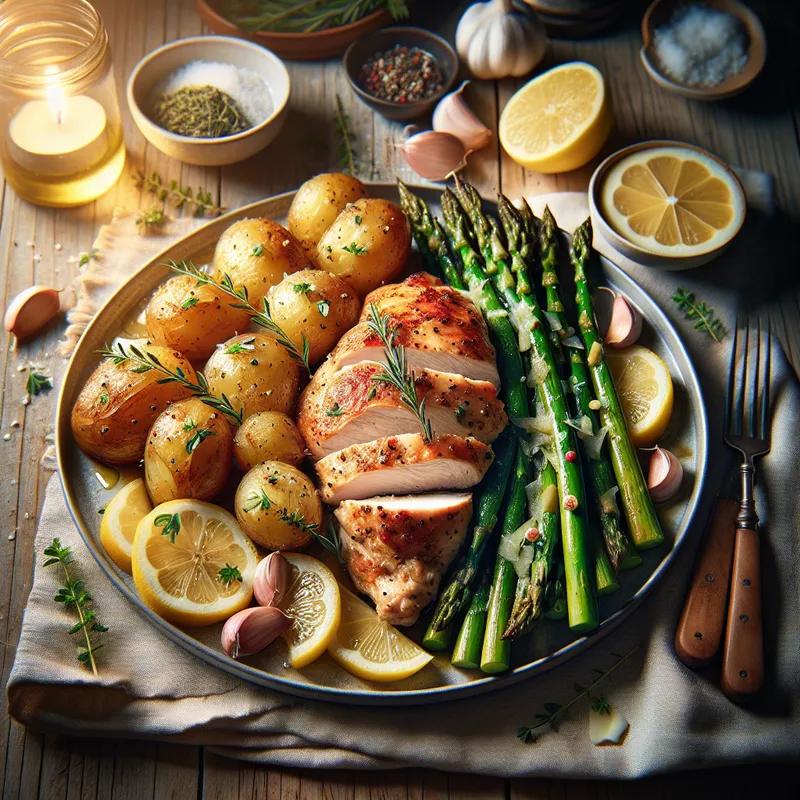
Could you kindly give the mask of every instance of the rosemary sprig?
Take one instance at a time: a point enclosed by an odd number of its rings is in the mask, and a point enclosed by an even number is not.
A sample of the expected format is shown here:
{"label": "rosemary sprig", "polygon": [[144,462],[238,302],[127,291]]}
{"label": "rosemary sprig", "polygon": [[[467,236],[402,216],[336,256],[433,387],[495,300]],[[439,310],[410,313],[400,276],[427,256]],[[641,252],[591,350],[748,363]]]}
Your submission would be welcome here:
{"label": "rosemary sprig", "polygon": [[268,301],[264,297],[262,310],[257,309],[249,301],[246,287],[236,288],[228,274],[224,274],[223,279],[218,281],[197,267],[190,261],[178,261],[170,260],[166,265],[175,272],[195,278],[198,285],[213,285],[239,302],[230,304],[235,308],[246,310],[255,324],[273,334],[279,344],[285,348],[292,358],[302,364],[310,376],[311,372],[309,361],[310,346],[307,337],[303,334],[302,341],[302,349],[298,348],[279,325],[271,317]]}
{"label": "rosemary sprig", "polygon": [[695,322],[695,329],[705,332],[716,342],[720,342],[725,336],[727,332],[722,322],[718,318],[714,309],[704,302],[697,300],[695,294],[679,288],[672,298],[687,319]]}
{"label": "rosemary sprig", "polygon": [[166,181],[156,172],[152,172],[149,176],[140,171],[135,175],[135,183],[137,187],[146,191],[154,196],[163,203],[168,202],[177,209],[185,207],[193,209],[196,217],[205,215],[216,216],[224,211],[225,207],[217,205],[213,200],[211,192],[199,186],[195,192],[188,186],[181,186],[176,180]]}
{"label": "rosemary sprig", "polygon": [[69,566],[72,562],[71,548],[62,545],[58,538],[54,538],[52,542],[43,552],[48,557],[44,562],[45,567],[60,563],[64,573],[64,584],[54,597],[55,602],[63,603],[66,609],[74,609],[79,619],[69,630],[70,636],[82,631],[84,644],[79,647],[78,660],[91,669],[94,675],[98,675],[95,653],[103,646],[94,643],[91,636],[92,632],[103,633],[109,629],[98,621],[92,604],[92,598],[82,580],[71,578]]}
{"label": "rosemary sprig", "polygon": [[546,728],[556,731],[559,720],[566,714],[568,710],[584,697],[588,697],[596,709],[602,713],[604,708],[608,708],[608,702],[602,697],[598,697],[593,694],[594,689],[613,673],[637,651],[638,647],[634,647],[623,655],[614,653],[610,654],[617,660],[606,670],[596,669],[592,670],[597,677],[586,688],[578,683],[574,685],[575,695],[564,705],[552,702],[544,703],[544,711],[536,714],[537,725],[531,726],[520,726],[517,731],[517,737],[524,743],[534,743]]}
{"label": "rosemary sprig", "polygon": [[373,376],[372,380],[393,385],[399,391],[401,402],[409,408],[419,421],[425,442],[431,442],[433,438],[432,426],[425,409],[425,400],[419,400],[416,393],[414,372],[407,369],[405,348],[396,343],[397,327],[391,324],[388,316],[382,314],[375,304],[370,304],[368,326],[382,341],[387,365],[383,373]]}
{"label": "rosemary sprig", "polygon": [[208,429],[202,428],[197,428],[192,435],[187,441],[185,447],[187,454],[192,454],[197,448],[207,437],[216,435],[216,433]]}
{"label": "rosemary sprig", "polygon": [[338,151],[339,163],[342,170],[355,177],[358,172],[358,158],[356,150],[356,138],[350,127],[349,118],[344,109],[340,96],[336,94],[335,124],[338,142]]}
{"label": "rosemary sprig", "polygon": [[151,370],[155,370],[166,376],[157,383],[178,383],[197,395],[202,402],[227,416],[237,425],[242,425],[242,409],[234,409],[228,397],[223,393],[218,397],[211,393],[206,379],[202,372],[196,372],[197,383],[190,381],[182,369],[178,366],[174,371],[164,366],[157,356],[132,344],[126,346],[119,342],[113,346],[104,346],[99,352],[100,356],[113,359],[116,365],[128,361],[135,365],[130,368],[134,373],[144,373]]}
{"label": "rosemary sprig", "polygon": [[28,377],[26,384],[26,393],[32,396],[37,396],[42,392],[52,389],[52,378],[37,372],[31,372]]}
{"label": "rosemary sprig", "polygon": [[328,517],[325,533],[321,532],[317,526],[313,526],[314,529],[309,531],[316,542],[326,550],[335,556],[340,563],[344,563],[344,559],[341,542],[341,538],[332,515]]}
{"label": "rosemary sprig", "polygon": [[280,520],[299,529],[304,532],[309,533],[313,536],[319,535],[319,524],[306,522],[304,515],[299,511],[290,512],[285,507],[279,514]]}
{"label": "rosemary sprig", "polygon": [[408,16],[408,9],[404,0],[259,0],[243,7],[249,13],[241,14],[236,7],[230,17],[238,26],[250,31],[267,30],[290,32],[313,32],[344,25],[354,22],[376,9],[385,7],[395,20]]}

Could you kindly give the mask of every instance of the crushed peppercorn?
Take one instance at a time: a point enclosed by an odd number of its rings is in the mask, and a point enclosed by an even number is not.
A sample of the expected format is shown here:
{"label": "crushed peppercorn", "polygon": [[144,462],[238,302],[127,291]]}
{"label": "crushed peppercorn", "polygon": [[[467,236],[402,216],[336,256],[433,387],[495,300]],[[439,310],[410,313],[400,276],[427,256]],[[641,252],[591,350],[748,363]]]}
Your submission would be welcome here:
{"label": "crushed peppercorn", "polygon": [[360,71],[359,82],[365,90],[377,98],[391,102],[405,104],[429,98],[442,88],[444,82],[442,73],[435,57],[430,53],[420,48],[398,45],[383,52],[377,52],[365,62]]}

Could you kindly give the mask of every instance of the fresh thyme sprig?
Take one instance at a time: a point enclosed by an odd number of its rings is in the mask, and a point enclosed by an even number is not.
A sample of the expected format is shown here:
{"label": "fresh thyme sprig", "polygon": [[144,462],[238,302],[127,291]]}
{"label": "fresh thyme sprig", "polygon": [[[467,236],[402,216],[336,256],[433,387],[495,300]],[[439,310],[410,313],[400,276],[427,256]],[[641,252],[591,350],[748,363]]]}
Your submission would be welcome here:
{"label": "fresh thyme sprig", "polygon": [[375,304],[370,304],[368,326],[381,340],[384,347],[386,362],[385,372],[372,377],[373,381],[387,383],[397,388],[402,402],[409,408],[419,421],[424,440],[429,443],[433,438],[432,426],[425,409],[425,400],[419,400],[416,393],[414,372],[407,369],[405,348],[396,343],[397,328],[390,323],[389,317],[381,313]]}
{"label": "fresh thyme sprig", "polygon": [[720,342],[725,336],[727,332],[721,320],[719,320],[714,309],[704,302],[697,300],[695,294],[679,288],[672,298],[680,310],[684,312],[687,319],[695,322],[695,329],[706,332],[715,342]]}
{"label": "fresh thyme sprig", "polygon": [[202,402],[227,416],[237,425],[242,425],[242,409],[236,410],[227,396],[223,392],[219,397],[211,393],[206,378],[202,372],[196,372],[196,383],[188,379],[182,368],[178,367],[174,370],[164,366],[157,356],[132,344],[126,346],[120,342],[112,346],[105,345],[99,352],[102,357],[114,359],[115,365],[128,361],[136,365],[131,368],[134,373],[144,373],[154,369],[166,377],[159,380],[159,384],[172,383],[179,383],[200,398]]}
{"label": "fresh thyme sprig", "polygon": [[140,171],[135,175],[135,181],[137,188],[143,189],[157,198],[161,202],[168,202],[177,209],[188,207],[193,209],[195,217],[205,215],[216,216],[223,212],[225,208],[214,203],[211,192],[199,186],[195,192],[189,186],[181,186],[176,180],[166,181],[156,172],[152,172],[149,176]]}
{"label": "fresh thyme sprig", "polygon": [[524,743],[534,743],[547,727],[557,732],[557,726],[560,720],[572,706],[585,697],[589,698],[595,708],[601,713],[607,713],[603,710],[608,707],[608,702],[602,697],[595,696],[592,691],[613,673],[637,651],[638,647],[634,647],[623,655],[615,653],[610,654],[617,660],[610,667],[604,670],[594,668],[593,673],[597,676],[586,688],[578,683],[574,685],[575,695],[564,705],[552,702],[544,703],[544,711],[536,714],[537,725],[531,726],[520,726],[517,731],[517,737]]}
{"label": "fresh thyme sprig", "polygon": [[355,177],[358,172],[358,157],[355,147],[356,141],[355,136],[350,127],[349,118],[344,109],[340,96],[336,94],[335,124],[338,142],[338,156],[341,169]]}
{"label": "fresh thyme sprig", "polygon": [[273,334],[280,345],[284,347],[295,360],[302,364],[310,376],[311,372],[309,361],[310,345],[306,335],[302,336],[302,349],[298,348],[281,327],[271,317],[268,301],[264,297],[262,310],[257,309],[249,301],[246,287],[236,288],[228,274],[224,274],[223,279],[219,282],[189,261],[179,261],[169,260],[166,265],[175,272],[195,278],[199,285],[213,285],[239,302],[230,304],[235,308],[246,310],[255,324]]}
{"label": "fresh thyme sprig", "polygon": [[92,603],[92,598],[82,580],[71,578],[69,566],[72,562],[71,548],[62,545],[58,538],[54,538],[52,542],[43,552],[48,557],[44,562],[45,567],[60,563],[64,573],[64,584],[54,597],[55,602],[63,603],[65,608],[70,610],[74,609],[79,619],[69,630],[69,634],[83,633],[84,644],[79,647],[78,660],[91,669],[94,675],[98,675],[95,653],[103,646],[93,642],[91,632],[102,633],[109,629],[98,621]]}
{"label": "fresh thyme sprig", "polygon": [[141,233],[150,228],[159,227],[163,225],[168,220],[163,208],[155,206],[148,209],[141,209],[136,219],[136,223]]}

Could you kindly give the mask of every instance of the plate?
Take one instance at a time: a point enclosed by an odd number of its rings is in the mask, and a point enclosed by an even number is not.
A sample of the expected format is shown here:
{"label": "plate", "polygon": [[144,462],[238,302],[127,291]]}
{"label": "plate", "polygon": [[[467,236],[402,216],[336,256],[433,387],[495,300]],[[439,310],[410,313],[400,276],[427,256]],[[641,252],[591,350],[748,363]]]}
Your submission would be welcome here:
{"label": "plate", "polygon": [[[210,222],[180,240],[149,261],[113,295],[88,326],[67,367],[58,402],[56,428],[58,468],[69,510],[89,551],[116,588],[157,630],[196,656],[238,678],[257,685],[316,700],[375,705],[404,705],[445,701],[494,690],[542,672],[580,654],[634,612],[667,571],[685,541],[704,485],[708,440],[706,413],[698,379],[679,336],[654,300],[625,273],[605,258],[601,260],[606,283],[627,296],[648,321],[641,342],[655,350],[669,365],[675,386],[675,412],[662,442],[682,459],[685,471],[684,484],[676,500],[658,507],[668,542],[663,547],[643,552],[644,562],[639,568],[621,573],[621,590],[599,599],[601,624],[591,635],[575,638],[563,621],[544,621],[512,648],[512,670],[493,677],[454,669],[445,655],[438,655],[430,665],[412,677],[396,684],[372,684],[343,672],[327,655],[300,671],[288,667],[283,641],[276,642],[264,652],[240,662],[228,658],[219,647],[220,626],[184,631],[161,619],[140,602],[130,577],[116,567],[99,543],[100,510],[117,490],[105,491],[95,476],[96,465],[75,446],[70,427],[70,413],[81,388],[98,361],[97,350],[121,332],[120,320],[134,319],[155,287],[171,274],[163,264],[167,259],[192,259],[199,264],[209,261],[218,238],[229,224],[244,217],[266,216],[283,222],[294,194],[286,193],[233,211]],[[394,184],[369,184],[371,194],[397,200]],[[439,193],[429,188],[411,187],[437,209]],[[423,633],[421,624],[410,631],[412,636]],[[680,431],[673,423],[682,420]]]}

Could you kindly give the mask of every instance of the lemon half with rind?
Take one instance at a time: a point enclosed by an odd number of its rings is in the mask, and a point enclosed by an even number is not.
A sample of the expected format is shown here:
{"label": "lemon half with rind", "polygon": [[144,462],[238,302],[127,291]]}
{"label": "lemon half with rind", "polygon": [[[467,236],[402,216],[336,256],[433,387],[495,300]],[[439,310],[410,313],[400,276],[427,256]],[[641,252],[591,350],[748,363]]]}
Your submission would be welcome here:
{"label": "lemon half with rind", "polygon": [[125,572],[131,573],[131,555],[133,539],[139,522],[153,508],[143,480],[138,478],[123,486],[114,496],[104,509],[100,530],[101,543],[112,560]]}

